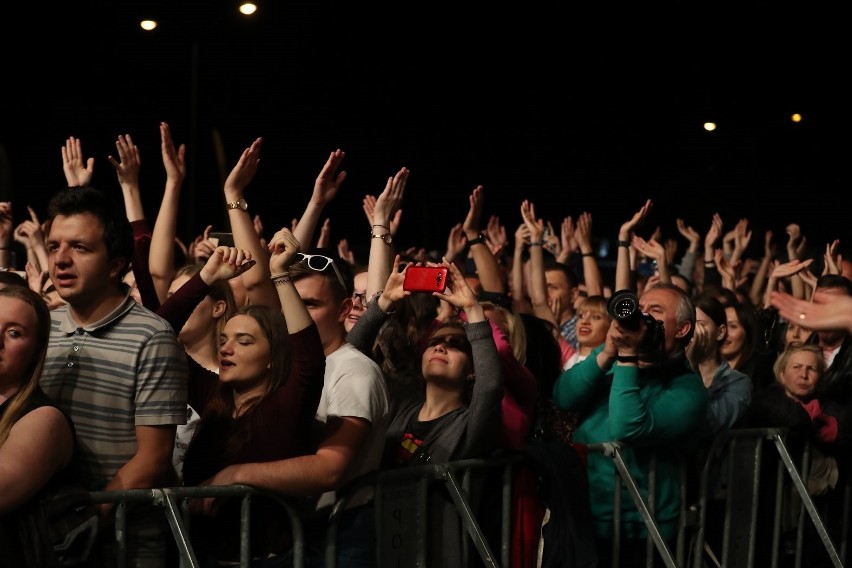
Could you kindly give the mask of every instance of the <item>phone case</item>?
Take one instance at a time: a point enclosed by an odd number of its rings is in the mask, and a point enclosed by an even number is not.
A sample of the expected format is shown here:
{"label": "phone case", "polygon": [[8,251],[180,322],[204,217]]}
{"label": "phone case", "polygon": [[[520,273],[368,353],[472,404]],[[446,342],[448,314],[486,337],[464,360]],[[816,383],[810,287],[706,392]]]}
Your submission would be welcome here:
{"label": "phone case", "polygon": [[447,267],[434,267],[412,266],[407,269],[403,286],[405,291],[416,292],[445,292],[448,271]]}

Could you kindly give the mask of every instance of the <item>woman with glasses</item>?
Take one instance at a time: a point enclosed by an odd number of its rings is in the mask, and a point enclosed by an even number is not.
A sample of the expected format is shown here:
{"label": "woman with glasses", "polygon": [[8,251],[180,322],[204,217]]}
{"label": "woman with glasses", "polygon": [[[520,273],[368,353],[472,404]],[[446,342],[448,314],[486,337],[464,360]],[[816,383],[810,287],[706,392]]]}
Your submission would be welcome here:
{"label": "woman with glasses", "polygon": [[355,271],[353,282],[352,304],[352,308],[344,322],[347,333],[352,329],[366,309],[367,297],[367,270],[365,266]]}

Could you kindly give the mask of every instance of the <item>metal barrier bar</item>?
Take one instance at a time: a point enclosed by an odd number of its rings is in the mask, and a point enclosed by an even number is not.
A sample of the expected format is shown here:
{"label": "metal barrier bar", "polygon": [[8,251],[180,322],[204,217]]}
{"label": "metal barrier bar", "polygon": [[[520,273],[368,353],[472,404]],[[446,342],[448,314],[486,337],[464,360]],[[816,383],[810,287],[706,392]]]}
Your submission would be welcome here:
{"label": "metal barrier bar", "polygon": [[240,497],[242,500],[240,525],[241,567],[249,568],[251,561],[251,552],[249,548],[251,496],[261,496],[273,500],[284,508],[288,515],[293,542],[292,552],[294,568],[301,568],[304,564],[304,534],[299,513],[286,499],[278,495],[242,485],[226,486],[179,487],[90,492],[95,504],[106,503],[116,503],[116,563],[119,568],[127,565],[127,538],[126,534],[127,514],[127,504],[132,503],[145,503],[163,509],[179,552],[181,565],[191,568],[199,567],[199,563],[187,535],[188,501],[195,498]]}
{"label": "metal barrier bar", "polygon": [[[637,509],[642,517],[652,541],[666,566],[670,568],[677,568],[677,564],[662,535],[652,513],[640,491],[624,460],[621,450],[622,444],[618,442],[607,442],[600,444],[591,444],[587,446],[588,450],[599,452],[612,459],[617,471],[618,476],[623,481],[629,492]],[[619,503],[616,511],[620,511],[620,490],[614,494],[614,500]],[[615,564],[619,557],[615,553],[613,563]]]}

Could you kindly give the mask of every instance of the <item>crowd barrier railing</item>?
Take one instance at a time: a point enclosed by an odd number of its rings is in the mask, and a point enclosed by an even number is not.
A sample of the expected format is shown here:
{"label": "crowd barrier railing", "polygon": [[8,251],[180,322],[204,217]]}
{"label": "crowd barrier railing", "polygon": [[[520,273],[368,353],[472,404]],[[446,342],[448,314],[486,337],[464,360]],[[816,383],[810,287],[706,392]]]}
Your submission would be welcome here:
{"label": "crowd barrier railing", "polygon": [[[680,478],[681,500],[676,549],[671,551],[655,519],[656,460],[651,460],[647,489],[640,488],[625,462],[623,452],[627,445],[617,442],[587,445],[587,452],[599,452],[614,461],[614,566],[618,561],[621,536],[622,493],[625,488],[648,530],[646,566],[653,566],[655,553],[666,567],[703,568],[714,566],[755,567],[759,507],[772,508],[771,566],[779,566],[782,505],[791,488],[802,507],[798,509],[795,566],[802,566],[804,525],[810,522],[833,567],[844,567],[849,521],[850,484],[835,490],[843,499],[839,551],[824,519],[806,487],[811,456],[807,445],[797,466],[785,443],[784,429],[763,429],[734,429],[715,437],[701,462],[696,462],[698,478],[697,496],[688,494],[689,463],[681,459]],[[379,565],[427,567],[430,547],[429,516],[429,494],[440,486],[447,490],[465,533],[463,561],[467,566],[471,544],[484,567],[510,566],[512,539],[512,491],[515,468],[526,463],[522,453],[510,453],[498,457],[467,460],[384,471],[356,480],[333,507],[327,529],[326,567],[335,568],[340,517],[351,495],[364,486],[373,486]],[[287,512],[292,530],[294,568],[303,567],[305,538],[297,507],[286,498],[245,486],[207,486],[92,492],[95,503],[114,503],[118,568],[125,567],[127,506],[133,503],[145,503],[162,509],[171,529],[182,567],[193,568],[200,566],[188,536],[190,522],[189,503],[192,498],[225,497],[241,499],[240,540],[241,566],[250,566],[251,498],[261,496],[275,500]],[[499,542],[489,542],[478,514],[478,502],[471,497],[477,472],[500,476],[499,495],[484,496],[491,501],[499,500]],[[773,503],[760,501],[759,473],[764,464],[764,444],[774,448],[778,461]],[[710,502],[721,497],[716,481],[724,479],[721,495],[724,511],[720,558],[706,546],[708,522],[719,522],[709,514]],[[492,547],[499,544],[499,557]]]}

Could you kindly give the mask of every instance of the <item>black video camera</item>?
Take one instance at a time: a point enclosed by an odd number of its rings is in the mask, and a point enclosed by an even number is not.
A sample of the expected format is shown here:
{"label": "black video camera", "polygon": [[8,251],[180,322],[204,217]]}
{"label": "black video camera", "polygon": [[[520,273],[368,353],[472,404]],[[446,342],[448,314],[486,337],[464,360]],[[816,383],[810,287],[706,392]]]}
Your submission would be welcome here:
{"label": "black video camera", "polygon": [[664,326],[662,322],[654,318],[649,314],[641,311],[638,297],[629,290],[622,290],[615,293],[610,299],[607,307],[609,314],[623,326],[634,331],[640,328],[641,322],[645,321],[647,329],[639,348],[640,353],[649,354],[662,354],[665,350],[665,343]]}

